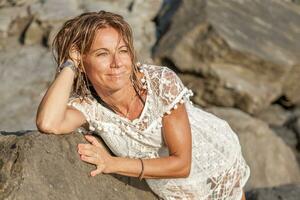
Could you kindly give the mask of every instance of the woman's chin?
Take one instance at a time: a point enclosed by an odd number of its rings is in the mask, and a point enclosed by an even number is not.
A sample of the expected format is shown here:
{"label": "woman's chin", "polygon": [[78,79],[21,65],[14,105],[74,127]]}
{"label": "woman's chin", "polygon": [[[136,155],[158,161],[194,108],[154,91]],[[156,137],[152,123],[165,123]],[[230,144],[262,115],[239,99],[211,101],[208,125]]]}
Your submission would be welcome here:
{"label": "woman's chin", "polygon": [[110,81],[111,82],[110,87],[115,90],[118,90],[123,88],[129,85],[130,85],[130,81],[128,80],[129,79],[125,80],[122,78],[111,78]]}

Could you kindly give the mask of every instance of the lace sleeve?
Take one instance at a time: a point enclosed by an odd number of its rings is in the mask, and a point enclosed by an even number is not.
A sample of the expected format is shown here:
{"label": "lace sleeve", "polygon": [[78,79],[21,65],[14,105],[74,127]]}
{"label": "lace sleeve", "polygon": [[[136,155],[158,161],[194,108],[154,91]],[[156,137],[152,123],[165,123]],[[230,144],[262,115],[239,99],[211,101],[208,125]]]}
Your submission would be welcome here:
{"label": "lace sleeve", "polygon": [[180,79],[174,71],[167,67],[164,67],[162,71],[160,82],[159,95],[162,101],[163,105],[163,112],[167,114],[170,114],[172,109],[176,109],[177,107],[177,103],[191,102],[188,98],[193,95],[193,94],[192,90],[191,90],[184,86],[184,85]]}
{"label": "lace sleeve", "polygon": [[[80,99],[77,97],[70,97],[68,101],[67,105],[72,107],[76,109],[82,113],[85,117],[89,125],[89,130],[94,131],[95,129],[92,125],[92,121],[93,115],[95,111],[95,109],[93,107],[92,103],[88,103],[84,101],[80,102]],[[87,130],[85,128],[81,127],[79,128],[79,132],[86,132]]]}

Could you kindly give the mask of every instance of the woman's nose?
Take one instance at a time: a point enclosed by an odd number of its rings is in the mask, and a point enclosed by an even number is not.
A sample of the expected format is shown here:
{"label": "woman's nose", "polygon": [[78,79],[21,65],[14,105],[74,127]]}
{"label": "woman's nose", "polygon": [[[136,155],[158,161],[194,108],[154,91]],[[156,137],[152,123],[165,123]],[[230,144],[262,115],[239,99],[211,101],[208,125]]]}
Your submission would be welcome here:
{"label": "woman's nose", "polygon": [[122,63],[119,55],[116,54],[118,53],[114,53],[112,59],[111,66],[113,67],[117,67],[117,68],[121,66],[121,62]]}

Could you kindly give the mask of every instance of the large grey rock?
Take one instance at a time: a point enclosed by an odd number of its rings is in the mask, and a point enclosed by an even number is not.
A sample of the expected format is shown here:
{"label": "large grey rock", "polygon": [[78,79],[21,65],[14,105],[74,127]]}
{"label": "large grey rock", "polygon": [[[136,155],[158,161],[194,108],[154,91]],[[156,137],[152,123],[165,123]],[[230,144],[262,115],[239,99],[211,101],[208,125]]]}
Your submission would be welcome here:
{"label": "large grey rock", "polygon": [[46,1],[40,1],[36,3],[30,5],[29,10],[30,14],[34,16],[37,20],[41,21],[45,26],[51,26],[51,24],[60,23],[67,20],[72,17],[74,17],[82,13],[82,11],[79,6],[78,2],[75,0],[48,0]]}
{"label": "large grey rock", "polygon": [[298,143],[297,135],[293,130],[283,126],[270,126],[270,127],[278,136],[282,138],[284,142],[288,145],[295,151]]}
{"label": "large grey rock", "polygon": [[152,200],[157,199],[148,186],[145,181],[140,182],[137,178],[129,178],[115,174],[101,174],[94,177],[89,176],[90,172],[95,169],[95,166],[82,161],[77,152],[77,144],[82,143],[88,143],[81,134],[76,133],[68,135],[46,135],[35,132],[24,131],[12,133],[4,132],[0,136],[0,199],[13,200],[34,200],[49,199],[64,200],[69,199],[78,200],[87,199],[85,200],[105,199],[112,200],[127,199],[138,200],[142,199],[147,200]]}
{"label": "large grey rock", "polygon": [[288,74],[284,83],[283,87],[285,96],[289,99],[291,103],[300,105],[300,82],[299,84],[300,76],[300,61],[299,64],[294,66],[293,67]]}
{"label": "large grey rock", "polygon": [[46,90],[49,86],[54,76],[55,70],[55,65],[51,54],[47,49],[37,45],[31,46],[21,46],[17,43],[17,39],[15,39],[15,43],[10,43],[11,46],[5,46],[7,47],[0,52],[0,75],[1,83],[0,92],[2,95],[0,99],[1,112],[0,115],[0,126],[2,130],[10,131],[35,129],[35,117],[37,108]]}
{"label": "large grey rock", "polygon": [[178,74],[178,75],[186,87],[187,87],[192,90],[194,94],[193,95],[191,98],[192,101],[198,105],[202,107],[204,107],[208,106],[206,101],[203,101],[203,100],[202,96],[204,95],[205,81],[203,78],[189,74]]}
{"label": "large grey rock", "polygon": [[270,125],[277,126],[282,126],[292,118],[292,113],[286,110],[281,106],[277,104],[274,104],[258,112],[255,116],[256,117],[264,121]]}
{"label": "large grey rock", "polygon": [[[244,0],[231,0],[227,1],[217,0],[193,0],[189,1],[181,1],[170,22],[169,29],[159,42],[154,55],[157,62],[164,63],[171,63],[181,71],[200,74],[208,79],[203,97],[204,101],[221,106],[237,107],[252,114],[264,108],[284,94],[282,87],[292,66],[300,62],[300,44],[294,41],[300,40],[300,7],[294,4],[277,0],[272,1]],[[293,89],[293,94],[288,96],[296,96]]]}
{"label": "large grey rock", "polygon": [[121,15],[123,16],[127,16],[130,11],[129,10],[129,9],[132,3],[133,5],[134,0],[125,0],[119,1],[101,0],[97,1],[93,0],[80,0],[80,4],[82,9],[86,12],[97,12],[101,10],[103,10],[116,13]]}
{"label": "large grey rock", "polygon": [[226,120],[237,134],[241,144],[242,152],[245,157],[246,162],[249,164],[251,172],[250,178],[248,183],[250,188],[269,187],[292,183],[299,183],[300,179],[300,170],[295,157],[291,148],[286,145],[281,138],[274,133],[265,122],[254,118],[243,112],[233,108],[221,108],[213,107],[207,110],[213,113],[221,118]]}
{"label": "large grey rock", "polygon": [[41,44],[44,36],[44,32],[42,28],[40,26],[36,21],[33,21],[29,26],[26,31],[24,37],[24,44],[27,45],[37,44]]}
{"label": "large grey rock", "polygon": [[17,6],[28,5],[38,1],[40,0],[0,0],[0,8],[5,7]]}
{"label": "large grey rock", "polygon": [[300,195],[300,184],[286,184],[288,185],[277,186],[279,187],[263,188],[255,189],[249,192],[247,192],[246,199],[249,200],[298,200]]}
{"label": "large grey rock", "polygon": [[24,30],[30,20],[30,18],[26,9],[26,5],[21,7],[10,7],[0,8],[0,39],[3,40],[9,36],[14,35],[20,35]]}

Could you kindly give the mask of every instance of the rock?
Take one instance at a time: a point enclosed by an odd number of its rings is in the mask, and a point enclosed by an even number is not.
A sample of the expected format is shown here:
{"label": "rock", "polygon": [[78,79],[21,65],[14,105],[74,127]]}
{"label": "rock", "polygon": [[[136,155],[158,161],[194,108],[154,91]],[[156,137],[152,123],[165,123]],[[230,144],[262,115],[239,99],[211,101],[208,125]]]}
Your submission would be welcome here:
{"label": "rock", "polygon": [[270,125],[277,126],[283,126],[292,116],[292,114],[279,105],[278,104],[274,104],[262,110],[254,116],[264,121]]}
{"label": "rock", "polygon": [[107,0],[93,1],[95,0],[83,0],[79,3],[81,4],[81,8],[86,12],[98,12],[101,10],[103,10],[119,14],[123,16],[127,16],[128,15],[130,6],[134,3],[134,0],[113,1]]}
{"label": "rock", "polygon": [[271,126],[270,128],[280,137],[281,137],[286,144],[290,147],[296,157],[299,167],[300,165],[300,135],[292,128],[284,126]]}
{"label": "rock", "polygon": [[293,2],[299,4],[300,4],[300,0],[288,0]]}
{"label": "rock", "polygon": [[28,5],[36,2],[39,0],[0,0],[0,8],[3,7],[19,6]]}
{"label": "rock", "polygon": [[299,152],[298,151],[299,155],[300,158],[300,117],[299,117],[295,119],[293,123],[290,124],[290,126],[295,133],[296,133],[297,143],[297,147],[296,147]]}
{"label": "rock", "polygon": [[299,82],[300,78],[300,64],[298,65],[294,65],[292,69],[288,73],[283,86],[283,93],[286,97],[291,103],[292,104],[299,104],[300,106],[300,86]]}
{"label": "rock", "polygon": [[32,200],[49,199],[72,199],[76,200],[83,199],[91,200],[98,199],[134,199],[138,200],[142,199],[147,200],[157,199],[148,186],[145,181],[140,182],[137,178],[127,177],[115,174],[101,174],[94,177],[89,176],[90,172],[95,169],[95,166],[82,161],[77,152],[77,145],[80,143],[88,143],[81,134],[76,133],[68,135],[47,135],[34,131],[26,131],[22,133],[24,134],[3,132],[0,136],[0,184],[1,188],[0,199],[5,199],[9,200],[16,199]]}
{"label": "rock", "polygon": [[298,143],[297,137],[296,133],[292,130],[286,127],[282,126],[270,126],[271,129],[280,137],[281,137],[286,144],[291,147],[291,148],[296,150],[296,147]]}
{"label": "rock", "polygon": [[153,0],[150,2],[146,2],[143,0],[134,0],[133,2],[132,0],[131,14],[133,16],[138,16],[139,19],[145,21],[149,21],[153,20],[156,16],[158,12],[162,5],[163,1],[161,0]]}
{"label": "rock", "polygon": [[17,43],[17,39],[15,39],[15,43],[10,43],[1,51],[0,56],[1,67],[0,70],[0,78],[2,81],[0,89],[0,93],[4,94],[0,99],[1,110],[0,117],[0,126],[2,130],[10,131],[36,129],[35,120],[36,111],[41,100],[46,90],[49,86],[54,76],[56,67],[51,54],[47,49],[38,45],[28,46],[21,46]]}
{"label": "rock", "polygon": [[29,13],[32,15],[46,27],[49,26],[54,23],[54,24],[63,22],[82,13],[82,11],[79,7],[78,2],[75,0],[51,0],[46,1],[41,1],[36,3],[29,6]]}
{"label": "rock", "polygon": [[[157,43],[161,38],[161,36],[163,36],[170,26],[170,21],[171,21],[173,16],[182,2],[181,0],[164,0],[160,10],[155,19],[157,30]],[[157,46],[153,47],[156,48],[156,47]]]}
{"label": "rock", "polygon": [[203,97],[204,90],[205,86],[205,82],[204,82],[203,78],[189,74],[178,74],[178,75],[186,87],[192,90],[194,95],[191,98],[192,101],[198,105],[202,107],[208,107],[207,102],[204,101],[202,97]]}
{"label": "rock", "polygon": [[251,191],[246,193],[246,199],[249,200],[298,200],[300,195],[300,184],[286,184],[288,185],[277,186],[279,187],[265,188],[261,188],[255,189]]}
{"label": "rock", "polygon": [[206,110],[227,121],[235,132],[236,132],[241,144],[242,152],[247,163],[249,164],[251,172],[250,178],[247,184],[249,188],[269,187],[292,183],[296,183],[300,181],[300,170],[293,152],[283,141],[283,140],[274,133],[265,122],[254,118],[247,114],[239,110],[232,108],[221,108],[213,107]]}
{"label": "rock", "polygon": [[294,130],[298,135],[300,140],[300,117],[298,118],[297,119],[293,125]]}
{"label": "rock", "polygon": [[[196,73],[204,76],[207,81],[203,99],[211,104],[223,106],[237,107],[248,113],[253,114],[268,106],[272,102],[279,98],[283,93],[282,87],[286,77],[293,65],[300,62],[299,56],[300,44],[293,42],[300,39],[299,29],[300,13],[300,7],[294,4],[277,0],[270,2],[254,0],[239,1],[235,0],[228,1],[214,0],[209,1],[203,0],[193,0],[189,1],[182,1],[174,13],[168,30],[160,40],[154,54],[157,63],[171,62],[182,72]],[[228,100],[223,101],[225,95]]]}
{"label": "rock", "polygon": [[25,33],[24,40],[24,44],[28,45],[37,44],[41,44],[43,39],[44,33],[43,29],[40,26],[36,21],[33,21],[29,26]]}
{"label": "rock", "polygon": [[0,11],[0,40],[1,38],[3,39],[13,35],[20,35],[27,25],[30,19],[30,17],[29,17],[25,6],[21,7],[9,7],[1,8]]}

